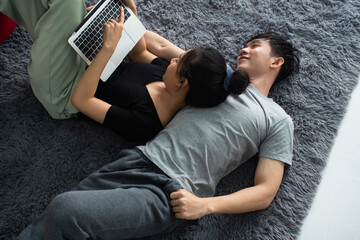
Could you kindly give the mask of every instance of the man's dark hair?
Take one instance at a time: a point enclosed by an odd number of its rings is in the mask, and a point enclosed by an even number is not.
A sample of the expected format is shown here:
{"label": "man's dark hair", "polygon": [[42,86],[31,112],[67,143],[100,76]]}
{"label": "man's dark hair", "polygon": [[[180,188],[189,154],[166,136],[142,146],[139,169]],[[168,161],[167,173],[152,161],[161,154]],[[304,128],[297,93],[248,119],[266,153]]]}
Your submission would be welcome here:
{"label": "man's dark hair", "polygon": [[224,81],[227,74],[227,69],[225,60],[219,51],[211,47],[195,48],[186,53],[180,60],[177,71],[178,75],[182,78],[188,79],[189,85],[189,89],[186,95],[185,100],[186,104],[197,107],[213,107],[223,102],[230,93],[238,95],[244,91],[249,84],[250,80],[246,73],[239,74],[233,74],[231,81],[232,85],[226,91],[224,87]]}
{"label": "man's dark hair", "polygon": [[291,43],[289,43],[287,39],[280,35],[276,33],[272,32],[267,32],[255,36],[251,38],[248,42],[257,39],[262,39],[269,40],[272,49],[271,54],[273,56],[280,57],[284,58],[284,64],[282,65],[278,75],[275,80],[275,84],[287,79],[291,74],[299,72],[300,60],[298,56],[299,52]]}

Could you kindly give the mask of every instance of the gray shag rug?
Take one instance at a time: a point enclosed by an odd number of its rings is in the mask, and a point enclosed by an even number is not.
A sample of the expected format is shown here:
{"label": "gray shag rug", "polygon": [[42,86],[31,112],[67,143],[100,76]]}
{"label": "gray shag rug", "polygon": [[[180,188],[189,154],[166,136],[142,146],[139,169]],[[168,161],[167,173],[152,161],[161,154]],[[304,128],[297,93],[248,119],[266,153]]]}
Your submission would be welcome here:
{"label": "gray shag rug", "polygon": [[[159,33],[184,49],[196,46],[210,45],[221,51],[231,66],[235,67],[236,58],[245,41],[255,34],[270,30],[289,37],[302,53],[300,74],[291,78],[288,82],[274,87],[271,97],[283,107],[293,118],[295,129],[293,166],[286,169],[284,180],[274,201],[268,209],[251,213],[235,215],[213,215],[204,217],[197,221],[188,222],[171,233],[154,236],[148,239],[295,239],[312,202],[337,131],[345,112],[349,97],[356,85],[360,70],[360,22],[360,2],[356,0],[322,0],[318,1],[302,0],[287,1],[231,0],[176,1],[170,0],[136,0],[140,17],[148,29]],[[18,27],[0,47],[0,239],[10,239],[15,236],[42,213],[51,200],[58,194],[70,190],[82,179],[105,164],[115,160],[120,150],[134,145],[104,127],[85,119],[53,120],[47,113],[32,93],[26,68],[32,41],[22,27]],[[217,189],[217,194],[226,194],[251,185],[257,160],[252,159],[222,180]]]}

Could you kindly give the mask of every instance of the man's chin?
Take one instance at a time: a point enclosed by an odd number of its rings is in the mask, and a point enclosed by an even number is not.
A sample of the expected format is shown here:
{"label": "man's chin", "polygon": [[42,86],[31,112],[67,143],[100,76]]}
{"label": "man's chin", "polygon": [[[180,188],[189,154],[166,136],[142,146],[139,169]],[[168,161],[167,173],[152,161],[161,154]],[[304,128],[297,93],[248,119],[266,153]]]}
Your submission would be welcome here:
{"label": "man's chin", "polygon": [[242,65],[244,64],[238,64],[236,70],[241,70],[246,72],[246,68]]}

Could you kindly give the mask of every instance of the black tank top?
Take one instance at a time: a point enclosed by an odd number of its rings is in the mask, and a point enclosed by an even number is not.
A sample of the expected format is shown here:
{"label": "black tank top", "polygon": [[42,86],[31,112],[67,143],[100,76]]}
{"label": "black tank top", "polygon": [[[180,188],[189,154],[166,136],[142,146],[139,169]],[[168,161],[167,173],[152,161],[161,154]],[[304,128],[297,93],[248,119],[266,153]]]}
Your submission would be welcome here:
{"label": "black tank top", "polygon": [[116,70],[106,82],[99,81],[98,87],[95,96],[96,97],[112,105],[105,116],[104,125],[115,131],[127,140],[145,142],[154,137],[159,131],[163,129],[162,124],[158,116],[156,109],[147,89],[146,85],[155,81],[161,81],[164,74],[169,63],[162,59],[156,58],[150,64],[134,62],[123,62]]}

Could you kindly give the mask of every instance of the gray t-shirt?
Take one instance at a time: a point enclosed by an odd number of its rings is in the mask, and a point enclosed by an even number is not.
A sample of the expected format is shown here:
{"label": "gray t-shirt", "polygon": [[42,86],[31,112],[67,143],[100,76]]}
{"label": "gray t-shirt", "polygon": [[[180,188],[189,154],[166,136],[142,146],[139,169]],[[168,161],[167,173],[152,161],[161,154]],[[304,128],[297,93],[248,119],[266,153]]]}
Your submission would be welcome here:
{"label": "gray t-shirt", "polygon": [[265,157],[291,164],[292,160],[293,136],[293,125],[290,116],[277,104],[271,99],[266,97],[250,84],[245,93],[238,96],[229,95],[225,102],[216,107],[204,109],[189,107],[182,109],[166,127],[153,139],[144,146],[137,146],[144,154],[170,177],[177,180],[185,189],[200,197],[214,196],[216,186],[222,178],[257,153],[259,153],[259,157]]}

